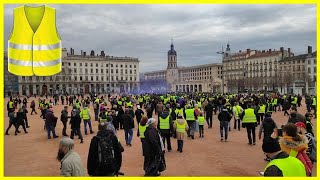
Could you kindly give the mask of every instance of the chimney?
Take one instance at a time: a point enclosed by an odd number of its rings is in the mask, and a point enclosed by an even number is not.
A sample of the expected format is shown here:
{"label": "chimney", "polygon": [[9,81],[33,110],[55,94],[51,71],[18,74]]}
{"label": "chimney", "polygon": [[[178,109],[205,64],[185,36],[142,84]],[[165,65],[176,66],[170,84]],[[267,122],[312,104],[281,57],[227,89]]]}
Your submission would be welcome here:
{"label": "chimney", "polygon": [[90,56],[94,56],[94,50],[91,50]]}
{"label": "chimney", "polygon": [[83,50],[81,50],[81,57],[83,54]]}
{"label": "chimney", "polygon": [[105,54],[104,51],[101,51],[101,56],[103,56],[104,58]]}
{"label": "chimney", "polygon": [[250,49],[247,49],[247,54],[250,54]]}
{"label": "chimney", "polygon": [[262,53],[265,53],[265,50],[262,50]]}
{"label": "chimney", "polygon": [[284,48],[282,47],[280,47],[281,55],[281,59],[283,59],[284,55]]}
{"label": "chimney", "polygon": [[312,54],[312,46],[308,46],[308,53],[309,55]]}
{"label": "chimney", "polygon": [[70,55],[72,55],[72,48],[70,48]]}
{"label": "chimney", "polygon": [[288,48],[288,56],[291,57],[291,48]]}
{"label": "chimney", "polygon": [[271,53],[271,49],[269,49],[269,53]]}
{"label": "chimney", "polygon": [[84,56],[86,56],[86,52],[84,50],[83,55]]}
{"label": "chimney", "polygon": [[239,50],[239,53],[241,53],[241,50]]}

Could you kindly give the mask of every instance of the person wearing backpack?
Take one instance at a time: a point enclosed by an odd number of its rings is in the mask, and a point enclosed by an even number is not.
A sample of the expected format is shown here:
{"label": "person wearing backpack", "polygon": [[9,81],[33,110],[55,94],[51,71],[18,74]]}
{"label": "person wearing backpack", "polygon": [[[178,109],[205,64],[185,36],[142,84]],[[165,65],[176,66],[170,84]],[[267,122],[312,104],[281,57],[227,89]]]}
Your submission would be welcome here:
{"label": "person wearing backpack", "polygon": [[98,129],[99,129],[97,135],[92,138],[89,149],[87,164],[87,169],[89,176],[114,176],[118,174],[121,167],[122,155],[123,149],[115,134],[111,131],[107,129],[107,123],[99,123]]}
{"label": "person wearing backpack", "polygon": [[306,171],[304,166],[301,161],[294,157],[289,156],[286,152],[282,151],[278,141],[277,140],[270,137],[267,137],[263,139],[262,150],[271,161],[269,163],[266,167],[264,171],[264,176],[274,176],[285,177],[294,176],[305,177],[306,175]]}
{"label": "person wearing backpack", "polygon": [[300,122],[296,123],[295,126],[297,126],[298,133],[301,135],[305,135],[307,137],[308,141],[308,148],[306,152],[306,153],[310,159],[312,163],[312,164],[317,161],[316,156],[316,152],[317,154],[316,147],[316,141],[313,135],[310,133],[306,131],[306,125],[304,123]]}

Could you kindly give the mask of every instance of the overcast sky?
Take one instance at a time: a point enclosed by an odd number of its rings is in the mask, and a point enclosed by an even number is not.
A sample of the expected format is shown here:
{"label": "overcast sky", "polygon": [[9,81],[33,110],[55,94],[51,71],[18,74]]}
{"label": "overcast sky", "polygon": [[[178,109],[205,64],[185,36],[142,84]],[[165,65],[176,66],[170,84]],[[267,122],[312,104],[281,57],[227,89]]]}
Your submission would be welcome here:
{"label": "overcast sky", "polygon": [[[57,26],[64,47],[69,51],[71,47],[75,49],[75,54],[80,54],[81,49],[89,54],[92,49],[96,54],[103,50],[110,56],[128,56],[140,58],[140,72],[144,72],[165,69],[167,65],[167,55],[172,37],[178,56],[178,66],[188,66],[221,62],[221,56],[216,53],[229,41],[232,53],[249,48],[258,50],[279,49],[282,45],[286,50],[289,46],[295,55],[305,53],[308,45],[314,46],[312,50],[316,50],[316,5],[310,5],[48,5],[57,9]],[[7,49],[7,40],[13,25],[13,8],[21,5],[5,5],[4,17],[5,21],[5,49]]]}

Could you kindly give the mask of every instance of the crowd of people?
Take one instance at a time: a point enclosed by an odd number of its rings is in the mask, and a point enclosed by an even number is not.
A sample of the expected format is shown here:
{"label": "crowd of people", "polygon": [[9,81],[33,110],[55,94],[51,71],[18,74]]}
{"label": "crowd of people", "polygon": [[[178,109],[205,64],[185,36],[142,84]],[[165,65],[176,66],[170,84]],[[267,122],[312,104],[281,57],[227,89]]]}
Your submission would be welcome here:
{"label": "crowd of people", "polygon": [[[160,176],[162,171],[166,170],[165,154],[172,151],[171,140],[176,139],[178,152],[182,153],[185,139],[194,140],[197,132],[200,138],[204,138],[205,123],[209,129],[213,127],[213,114],[217,115],[220,125],[220,132],[221,142],[228,142],[228,134],[232,128],[241,132],[241,127],[246,129],[249,146],[255,146],[257,139],[256,129],[258,128],[258,136],[260,140],[263,132],[263,140],[262,151],[266,156],[265,161],[270,161],[264,172],[264,176],[311,176],[313,164],[316,160],[316,143],[312,121],[316,116],[316,96],[305,96],[307,112],[304,116],[297,111],[302,104],[302,95],[282,95],[274,93],[242,94],[184,93],[126,95],[100,95],[92,94],[88,96],[81,95],[75,96],[55,96],[47,102],[45,98],[38,98],[38,108],[40,112],[40,116],[44,121],[44,128],[47,133],[47,138],[51,140],[51,132],[53,138],[58,138],[55,128],[59,119],[54,113],[54,107],[59,103],[65,105],[61,113],[60,119],[63,125],[62,136],[57,157],[61,164],[61,176],[85,176],[84,169],[79,155],[73,151],[75,135],[79,137],[81,143],[83,143],[83,131],[85,135],[94,133],[91,120],[99,122],[97,135],[92,138],[88,154],[87,173],[91,176],[113,176],[124,175],[120,172],[122,161],[122,153],[124,149],[117,135],[117,131],[124,130],[126,146],[131,147],[134,134],[135,120],[138,127],[137,135],[140,139],[144,158],[144,166],[145,176]],[[9,124],[5,134],[9,136],[9,131],[13,124],[16,136],[20,132],[18,127],[22,126],[25,133],[27,133],[28,124],[27,97],[21,101],[20,96],[14,99],[11,97],[7,105]],[[278,111],[283,111],[283,115],[288,117],[288,123],[278,126],[271,115]],[[30,105],[31,111],[30,115],[37,114],[36,104],[33,99]],[[70,137],[67,133],[68,121],[71,126]],[[83,120],[84,130],[80,129]],[[93,113],[90,112],[90,105],[93,109]],[[71,105],[72,110],[68,112]]]}

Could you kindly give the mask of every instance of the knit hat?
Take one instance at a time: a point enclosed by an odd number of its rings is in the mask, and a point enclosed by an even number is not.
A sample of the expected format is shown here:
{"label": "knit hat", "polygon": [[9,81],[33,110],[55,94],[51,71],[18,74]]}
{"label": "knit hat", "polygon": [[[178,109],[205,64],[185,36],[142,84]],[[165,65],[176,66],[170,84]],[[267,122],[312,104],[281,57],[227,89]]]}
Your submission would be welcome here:
{"label": "knit hat", "polygon": [[306,125],[302,122],[299,122],[295,123],[295,126],[304,128],[305,129],[306,129]]}
{"label": "knit hat", "polygon": [[148,126],[156,122],[157,121],[153,118],[149,118],[151,119],[148,119],[147,123],[146,123]]}
{"label": "knit hat", "polygon": [[66,147],[68,151],[72,149],[73,149],[74,145],[74,141],[70,138],[69,137],[65,137],[60,140],[60,145]]}
{"label": "knit hat", "polygon": [[280,145],[278,141],[270,137],[271,138],[264,138],[262,146],[263,152],[268,153],[273,153],[281,150],[281,149]]}

